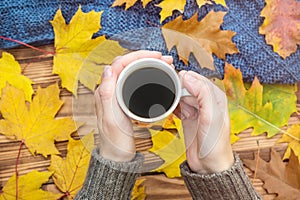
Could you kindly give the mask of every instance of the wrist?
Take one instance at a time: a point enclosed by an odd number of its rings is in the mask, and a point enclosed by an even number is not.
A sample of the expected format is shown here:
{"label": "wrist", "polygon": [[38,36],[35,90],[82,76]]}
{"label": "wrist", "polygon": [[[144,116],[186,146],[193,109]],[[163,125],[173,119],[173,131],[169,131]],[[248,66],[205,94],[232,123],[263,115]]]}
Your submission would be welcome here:
{"label": "wrist", "polygon": [[99,155],[105,159],[110,160],[116,162],[128,162],[132,161],[135,157],[136,153],[134,148],[134,150],[127,151],[125,150],[121,150],[102,148],[99,145],[98,147],[99,151]]}

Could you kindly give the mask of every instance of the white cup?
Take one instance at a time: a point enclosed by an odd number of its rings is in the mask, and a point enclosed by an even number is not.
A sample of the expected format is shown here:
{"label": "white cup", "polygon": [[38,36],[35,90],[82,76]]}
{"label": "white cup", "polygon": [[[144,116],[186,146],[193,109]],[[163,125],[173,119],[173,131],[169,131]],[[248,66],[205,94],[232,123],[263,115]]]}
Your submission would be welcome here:
{"label": "white cup", "polygon": [[175,70],[168,64],[162,60],[151,58],[144,58],[135,61],[126,66],[124,70],[120,74],[117,81],[116,92],[117,101],[126,115],[135,120],[146,123],[150,123],[162,120],[170,115],[176,108],[182,96],[190,96],[186,89],[182,88],[181,82]]}

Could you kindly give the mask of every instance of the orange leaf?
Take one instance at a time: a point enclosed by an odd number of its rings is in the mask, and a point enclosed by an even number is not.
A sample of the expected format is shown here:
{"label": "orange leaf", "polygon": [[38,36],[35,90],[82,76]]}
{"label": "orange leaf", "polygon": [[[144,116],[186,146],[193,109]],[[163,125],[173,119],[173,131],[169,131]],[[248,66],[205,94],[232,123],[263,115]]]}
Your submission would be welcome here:
{"label": "orange leaf", "polygon": [[266,162],[260,158],[256,158],[253,160],[243,160],[244,164],[252,170],[254,171],[256,168],[256,159],[258,159],[258,165],[256,173],[258,178],[263,179],[264,183],[263,187],[267,189],[269,193],[275,193],[279,195],[274,199],[287,200],[298,200],[300,196],[300,166],[297,157],[293,154],[289,160],[288,164],[282,162],[281,157],[279,153],[272,149],[271,154],[271,158],[270,162]]}
{"label": "orange leaf", "polygon": [[273,46],[275,52],[276,52],[284,59],[297,50],[297,44],[300,45],[300,2],[293,0],[266,0],[266,4],[265,8],[261,11],[261,16],[265,18],[263,23],[259,29],[259,33],[265,35],[267,44],[269,44]]}
{"label": "orange leaf", "polygon": [[56,200],[58,199],[63,195],[59,194],[55,194],[41,189],[42,184],[47,182],[49,178],[52,174],[51,172],[39,172],[35,170],[25,175],[21,176],[18,177],[18,197],[16,197],[16,176],[15,174],[11,177],[3,188],[2,190],[3,192],[0,196],[0,200],[14,200],[18,199],[23,200],[35,200],[39,199]]}
{"label": "orange leaf", "polygon": [[54,154],[60,154],[54,145],[54,141],[64,141],[69,139],[70,134],[76,131],[77,129],[75,122],[69,117],[56,119],[55,116],[61,107],[63,103],[59,98],[60,91],[57,84],[55,84],[43,89],[39,87],[33,100],[29,107],[26,103],[24,92],[12,86],[8,85],[3,89],[3,93],[0,102],[0,111],[4,119],[0,120],[0,133],[5,134],[9,139],[23,140],[25,144],[29,149],[32,154],[39,153],[46,157],[47,155]]}
{"label": "orange leaf", "polygon": [[51,160],[51,164],[48,170],[54,172],[53,177],[54,182],[59,189],[67,195],[68,199],[73,199],[77,193],[81,188],[84,182],[88,168],[91,155],[91,151],[93,150],[94,146],[94,135],[91,133],[82,138],[81,140],[77,140],[71,139],[68,144],[68,152],[66,158],[62,158],[56,155],[52,155]]}
{"label": "orange leaf", "polygon": [[213,53],[218,57],[225,60],[226,54],[231,54],[239,52],[235,45],[231,40],[235,33],[229,30],[220,30],[220,27],[223,22],[223,18],[226,13],[224,12],[218,12],[210,11],[199,23],[198,19],[198,15],[196,14],[187,20],[183,20],[181,16],[172,21],[164,25],[162,31],[169,50],[174,46],[176,46],[180,56],[188,60],[189,54],[193,53],[197,60],[200,65],[207,68],[214,70],[214,67],[212,53]]}

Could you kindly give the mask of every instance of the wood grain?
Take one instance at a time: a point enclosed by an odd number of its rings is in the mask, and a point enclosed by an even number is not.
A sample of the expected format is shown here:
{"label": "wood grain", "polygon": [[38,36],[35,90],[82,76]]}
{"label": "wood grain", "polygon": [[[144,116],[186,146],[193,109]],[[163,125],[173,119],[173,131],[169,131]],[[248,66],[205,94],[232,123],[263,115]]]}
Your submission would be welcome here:
{"label": "wood grain", "polygon": [[[65,101],[63,106],[56,117],[72,116],[76,120],[85,122],[85,126],[79,129],[78,133],[80,137],[94,130],[95,134],[96,143],[100,142],[97,134],[96,119],[94,112],[94,106],[93,93],[79,83],[78,95],[77,99],[72,96],[71,93],[61,87],[60,80],[57,75],[52,74],[53,55],[41,55],[39,52],[23,47],[6,50],[14,55],[21,65],[24,74],[36,83],[33,86],[36,91],[38,86],[45,87],[55,83],[59,84],[61,91],[61,99]],[[147,151],[152,144],[149,132],[144,128],[135,127],[135,138],[137,150],[141,152],[145,155],[145,161],[143,171],[143,175],[139,178],[147,180],[143,183],[146,187],[147,200],[153,199],[157,200],[162,199],[171,199],[190,200],[191,198],[181,178],[177,179],[168,179],[163,174],[147,173],[164,163],[159,157]],[[266,135],[254,136],[250,136],[251,128],[238,135],[242,138],[233,145],[233,149],[240,154],[241,158],[254,159],[254,153],[260,149],[260,154],[263,159],[268,160],[271,146],[283,154],[287,145],[282,143],[277,145],[276,141],[281,137],[282,132],[271,138],[267,138]],[[0,135],[0,188],[4,185],[9,178],[14,172],[15,168],[15,164],[20,142],[7,139],[4,135]],[[21,153],[18,167],[20,175],[27,173],[33,170],[46,171],[50,163],[49,157],[45,158],[39,155],[35,156],[31,155],[27,148],[23,146]],[[270,200],[275,198],[276,194],[268,194],[266,190],[262,187],[263,183],[260,179],[253,180],[254,188],[262,195],[263,199]],[[55,144],[63,157],[66,153],[67,142],[59,142]],[[284,131],[290,126],[300,121],[297,115],[293,114],[290,119],[288,126],[283,128]],[[59,190],[54,185],[51,179],[49,183],[42,186],[48,190],[55,191]],[[47,45],[39,47],[48,51],[53,51],[53,45]],[[298,112],[300,112],[300,92],[297,92],[298,99],[297,106]],[[252,173],[249,169],[245,168],[248,175],[252,177]]]}

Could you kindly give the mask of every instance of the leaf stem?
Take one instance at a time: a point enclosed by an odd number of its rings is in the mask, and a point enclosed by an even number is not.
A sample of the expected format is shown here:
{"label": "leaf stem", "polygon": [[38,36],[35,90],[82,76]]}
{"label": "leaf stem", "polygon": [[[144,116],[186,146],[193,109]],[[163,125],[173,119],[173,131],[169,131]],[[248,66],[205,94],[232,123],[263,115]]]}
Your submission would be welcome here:
{"label": "leaf stem", "polygon": [[15,167],[16,179],[16,200],[18,200],[18,165],[21,152],[22,148],[22,147],[24,144],[24,140],[22,140],[19,147],[18,155],[16,159]]}
{"label": "leaf stem", "polygon": [[10,38],[4,36],[0,36],[0,39],[2,39],[13,42],[20,44],[35,50],[43,53],[47,55],[48,54],[54,55],[56,54],[55,52],[51,52],[38,48],[23,42]]}

